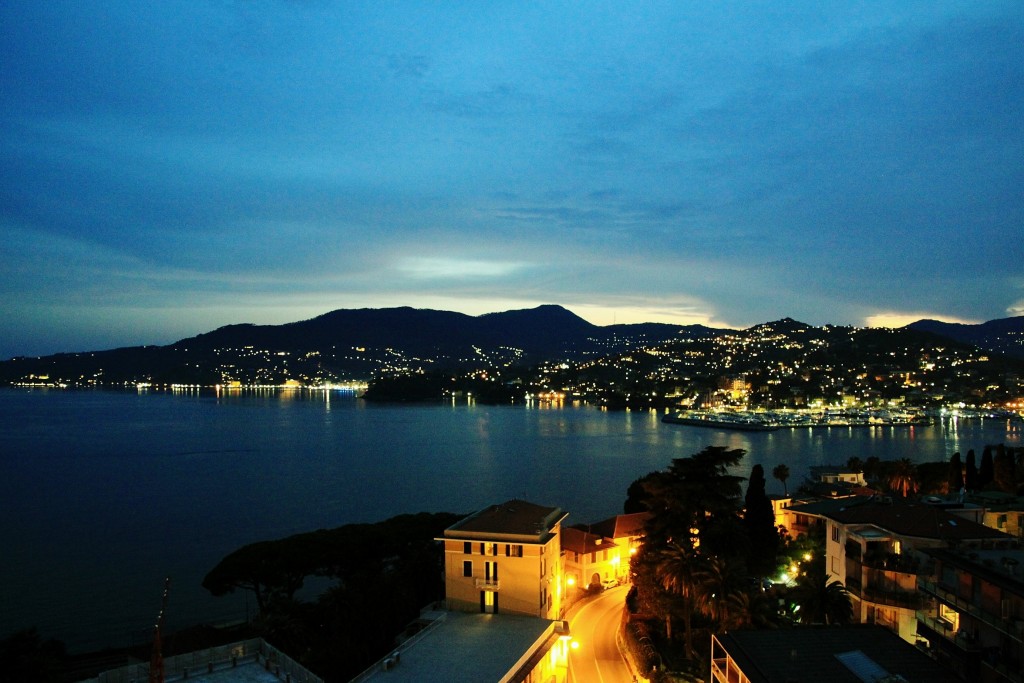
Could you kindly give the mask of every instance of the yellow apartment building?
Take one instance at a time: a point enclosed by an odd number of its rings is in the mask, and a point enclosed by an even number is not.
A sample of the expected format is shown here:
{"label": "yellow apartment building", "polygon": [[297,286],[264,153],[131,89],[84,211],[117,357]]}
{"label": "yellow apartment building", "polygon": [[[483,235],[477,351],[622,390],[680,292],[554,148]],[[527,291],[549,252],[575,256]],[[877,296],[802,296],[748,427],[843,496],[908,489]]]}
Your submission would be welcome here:
{"label": "yellow apartment building", "polygon": [[514,499],[481,510],[463,519],[445,530],[443,537],[436,539],[444,544],[447,609],[456,611],[495,614],[500,613],[532,616],[548,619],[559,619],[563,609],[563,568],[561,552],[561,525],[567,514],[557,507],[548,507]]}

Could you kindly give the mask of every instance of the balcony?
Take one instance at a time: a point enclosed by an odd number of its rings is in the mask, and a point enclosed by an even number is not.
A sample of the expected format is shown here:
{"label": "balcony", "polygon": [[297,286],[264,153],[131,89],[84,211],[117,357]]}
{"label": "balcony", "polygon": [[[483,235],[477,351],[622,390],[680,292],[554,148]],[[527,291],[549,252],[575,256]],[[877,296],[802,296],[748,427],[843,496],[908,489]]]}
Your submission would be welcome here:
{"label": "balcony", "polygon": [[921,567],[921,562],[916,558],[901,554],[868,551],[862,558],[861,563],[866,567],[879,570],[890,571],[906,574],[917,574]]}
{"label": "balcony", "polygon": [[861,599],[877,604],[906,609],[918,610],[924,603],[924,597],[915,591],[904,590],[890,585],[878,585],[870,584],[861,588],[860,595]]}
{"label": "balcony", "polygon": [[962,614],[966,613],[975,619],[993,628],[1020,643],[1024,643],[1024,619],[1016,618],[1003,618],[999,615],[984,610],[972,600],[962,598],[955,592],[924,578],[919,578],[918,585],[921,591],[934,597],[953,608]]}
{"label": "balcony", "polygon": [[865,555],[862,562],[847,556],[846,561],[846,587],[851,594],[863,600],[883,605],[908,609],[918,609],[924,600],[917,589],[917,576],[914,571],[918,563],[906,557],[904,562],[896,556],[882,558]]}
{"label": "balcony", "polygon": [[475,585],[477,589],[492,591],[498,591],[500,587],[500,583],[498,579],[477,578],[475,581]]}
{"label": "balcony", "polygon": [[962,631],[955,631],[952,624],[948,621],[939,617],[929,614],[924,611],[920,611],[916,614],[918,623],[923,625],[946,641],[955,645],[964,652],[981,652],[981,646],[970,633]]}

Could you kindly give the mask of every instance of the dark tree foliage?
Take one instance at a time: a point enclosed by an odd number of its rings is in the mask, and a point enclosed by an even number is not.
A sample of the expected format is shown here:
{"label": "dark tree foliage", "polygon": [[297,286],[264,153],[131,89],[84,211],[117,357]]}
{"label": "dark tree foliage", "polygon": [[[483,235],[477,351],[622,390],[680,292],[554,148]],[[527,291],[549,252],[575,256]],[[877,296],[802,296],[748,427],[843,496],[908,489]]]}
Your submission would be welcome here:
{"label": "dark tree foliage", "polygon": [[786,482],[790,475],[790,471],[787,465],[783,464],[778,464],[773,469],[772,473],[774,478],[780,481],[784,487],[784,493],[788,496],[788,487]]}
{"label": "dark tree foliage", "polygon": [[1015,464],[1012,449],[1007,449],[1004,444],[999,444],[996,448],[994,459],[994,472],[993,481],[995,485],[999,490],[1010,493],[1014,493],[1016,488],[1015,471]]}
{"label": "dark tree foliage", "polygon": [[877,482],[882,478],[883,474],[884,466],[881,460],[876,456],[869,456],[863,463],[863,471],[866,482]]}
{"label": "dark tree foliage", "polygon": [[645,486],[646,481],[658,475],[658,472],[652,472],[639,479],[633,481],[629,486],[627,490],[627,498],[623,507],[624,514],[630,514],[647,511],[649,509],[648,502],[650,496]]}
{"label": "dark tree foliage", "polygon": [[811,624],[844,624],[852,622],[854,615],[850,597],[844,585],[836,580],[829,581],[825,565],[825,557],[824,553],[815,556],[798,578],[797,583],[791,593],[791,597],[800,607],[799,618],[802,623]]}
{"label": "dark tree foliage", "polygon": [[776,568],[776,559],[779,537],[775,523],[772,505],[765,492],[765,477],[762,465],[757,464],[752,468],[745,497],[745,504],[743,520],[749,542],[749,552],[747,558],[747,566],[751,573],[759,577],[770,575]]}
{"label": "dark tree foliage", "polygon": [[51,639],[43,640],[36,628],[16,632],[0,641],[0,680],[10,683],[56,683],[64,681],[64,668],[66,657],[66,649],[62,642]]}
{"label": "dark tree foliage", "polygon": [[974,450],[970,449],[967,454],[965,468],[965,486],[968,491],[978,491],[978,472],[976,464],[976,458]]}
{"label": "dark tree foliage", "polygon": [[305,577],[313,572],[308,570],[300,539],[294,538],[285,540],[254,543],[233,552],[224,558],[203,580],[202,584],[214,597],[232,593],[238,588],[252,591],[260,614],[265,614],[272,603],[291,600],[297,590],[301,589]]}
{"label": "dark tree foliage", "polygon": [[363,397],[366,401],[403,402],[412,402],[433,401],[443,399],[445,390],[453,390],[455,381],[451,377],[439,374],[412,374],[380,378],[371,383]]}
{"label": "dark tree foliage", "polygon": [[952,456],[950,460],[948,477],[949,493],[958,493],[964,486],[963,465],[959,451],[956,451]]}
{"label": "dark tree foliage", "polygon": [[[949,483],[950,464],[946,462],[933,462],[919,463],[915,467],[918,484],[918,493],[924,495],[944,495],[950,492]],[[960,490],[956,489],[954,493]]]}
{"label": "dark tree foliage", "polygon": [[[645,527],[645,543],[630,564],[636,590],[633,603],[640,610],[648,610],[661,620],[668,640],[673,641],[673,622],[682,622],[686,656],[695,659],[694,642],[704,642],[703,638],[694,639],[693,633],[697,623],[719,623],[726,618],[742,622],[750,620],[736,609],[728,610],[719,602],[727,597],[721,594],[715,598],[714,577],[746,576],[747,536],[740,513],[742,497],[741,477],[729,474],[728,469],[740,461],[745,451],[709,446],[693,456],[674,459],[666,470],[649,474],[633,484],[630,500],[642,501],[651,515]],[[730,605],[751,604],[737,595],[729,597]],[[763,469],[760,488],[763,496]]]}
{"label": "dark tree foliage", "polygon": [[[404,626],[414,620],[421,607],[443,597],[443,558],[441,548],[433,539],[464,516],[447,513],[423,513],[402,515],[374,524],[353,524],[245,546],[225,557],[205,578],[202,585],[216,596],[241,588],[253,591],[261,612],[256,627],[278,646],[327,680],[348,680],[387,652]],[[305,578],[313,576],[335,578],[338,582],[312,603],[294,599]]]}
{"label": "dark tree foliage", "polygon": [[978,476],[977,489],[983,489],[994,480],[994,467],[992,450],[991,446],[986,445],[983,451],[978,472]]}
{"label": "dark tree foliage", "polygon": [[[671,539],[693,545],[702,532],[729,518],[735,519],[740,507],[742,477],[728,474],[728,468],[739,463],[745,453],[742,449],[729,450],[723,447],[710,446],[689,458],[675,458],[667,470],[648,475],[643,484],[648,496],[647,503],[651,516],[645,528],[648,542],[661,547]],[[702,541],[705,552],[723,551],[727,554],[736,554],[735,544],[724,548],[709,547]]]}

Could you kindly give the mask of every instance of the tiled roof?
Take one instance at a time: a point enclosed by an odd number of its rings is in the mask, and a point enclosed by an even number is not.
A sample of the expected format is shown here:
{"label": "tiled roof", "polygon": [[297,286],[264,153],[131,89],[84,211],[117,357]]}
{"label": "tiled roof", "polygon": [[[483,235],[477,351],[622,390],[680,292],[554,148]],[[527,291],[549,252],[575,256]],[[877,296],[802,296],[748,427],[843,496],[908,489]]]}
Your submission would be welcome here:
{"label": "tiled roof", "polygon": [[906,502],[895,499],[870,499],[817,513],[843,524],[870,524],[895,534],[910,537],[944,540],[960,540],[1011,539],[1007,534],[955,515],[936,506],[917,502]]}
{"label": "tiled roof", "polygon": [[649,512],[634,513],[617,515],[590,526],[589,530],[593,533],[600,534],[606,537],[616,539],[644,535],[644,523],[651,517]]}
{"label": "tiled roof", "polygon": [[568,550],[579,553],[589,553],[614,547],[614,540],[597,534],[589,533],[580,529],[570,527],[561,529],[560,542],[562,550]]}
{"label": "tiled roof", "polygon": [[542,542],[549,536],[551,531],[566,515],[560,508],[543,506],[517,499],[513,499],[497,505],[493,505],[463,519],[445,530],[445,537],[459,537],[477,538],[493,535],[504,537],[508,536],[520,538],[529,537]]}

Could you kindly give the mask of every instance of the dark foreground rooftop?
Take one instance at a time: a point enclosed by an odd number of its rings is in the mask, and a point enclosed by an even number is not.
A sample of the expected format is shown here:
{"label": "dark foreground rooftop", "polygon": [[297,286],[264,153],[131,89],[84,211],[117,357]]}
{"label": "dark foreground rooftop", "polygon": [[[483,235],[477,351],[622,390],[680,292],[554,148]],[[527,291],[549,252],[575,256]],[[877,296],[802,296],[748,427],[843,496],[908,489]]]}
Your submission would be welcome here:
{"label": "dark foreground rooftop", "polygon": [[[874,677],[865,678],[854,671],[878,674],[879,670],[892,677],[880,679],[899,681],[898,675],[908,683],[957,683],[961,679],[891,631],[876,625],[863,624],[844,626],[815,626],[769,631],[736,631],[716,637],[721,646],[753,683],[862,683],[879,679]],[[713,653],[716,659],[722,656],[722,651]]]}

